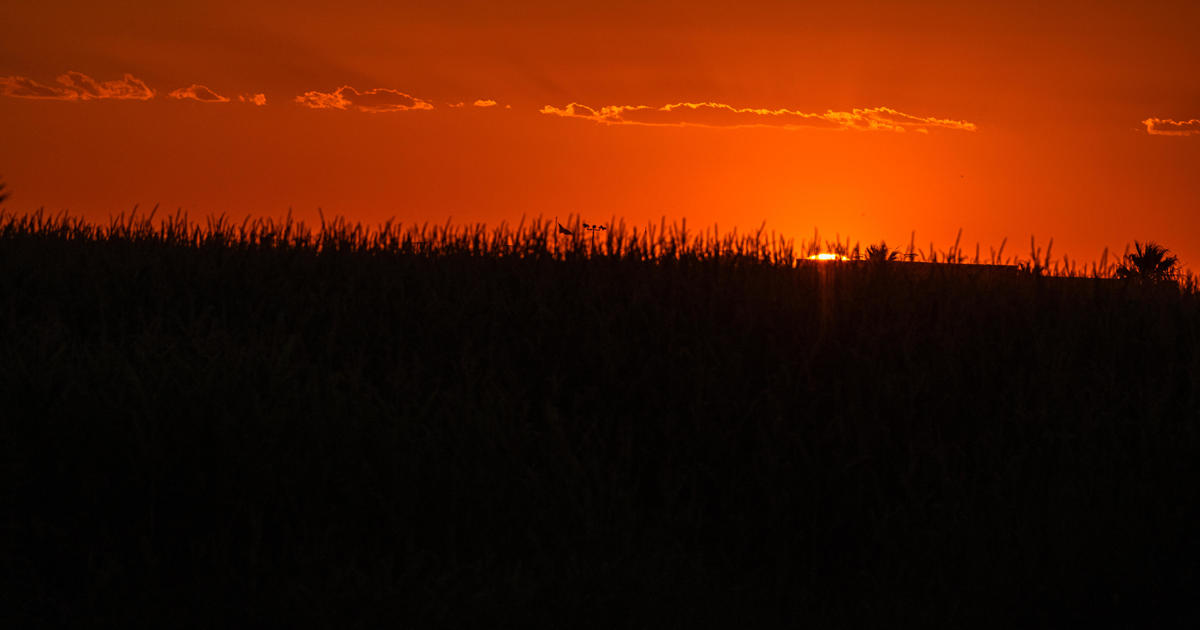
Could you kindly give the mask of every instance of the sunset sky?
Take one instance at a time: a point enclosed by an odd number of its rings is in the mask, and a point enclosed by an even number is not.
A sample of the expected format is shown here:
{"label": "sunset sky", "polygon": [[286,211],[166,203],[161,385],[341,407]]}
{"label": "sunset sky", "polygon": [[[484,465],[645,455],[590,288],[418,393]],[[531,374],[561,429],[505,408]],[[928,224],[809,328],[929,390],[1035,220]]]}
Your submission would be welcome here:
{"label": "sunset sky", "polygon": [[1031,235],[1074,258],[1094,262],[1106,245],[1119,253],[1132,240],[1160,240],[1193,269],[1200,268],[1200,10],[1198,2],[846,2],[687,2],[445,1],[433,3],[214,0],[184,5],[148,1],[72,2],[9,2],[0,13],[0,174],[11,193],[8,211],[68,209],[97,220],[141,205],[183,209],[196,218],[214,214],[316,217],[316,208],[359,221],[516,222],[522,217],[580,215],[589,222],[687,219],[692,226],[767,227],[799,239],[814,233],[906,245],[914,229],[919,246],[949,247],[961,227],[965,245],[1026,253]]}

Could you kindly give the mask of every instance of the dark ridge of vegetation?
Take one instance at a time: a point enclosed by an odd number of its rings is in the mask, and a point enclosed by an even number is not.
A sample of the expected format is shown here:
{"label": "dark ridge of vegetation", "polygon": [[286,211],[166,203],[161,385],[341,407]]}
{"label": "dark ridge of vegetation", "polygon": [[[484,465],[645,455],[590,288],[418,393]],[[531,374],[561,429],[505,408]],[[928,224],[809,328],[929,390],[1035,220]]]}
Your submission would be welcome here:
{"label": "dark ridge of vegetation", "polygon": [[758,235],[689,237],[682,227],[555,240],[552,227],[367,229],[336,220],[315,234],[294,223],[119,219],[99,228],[67,216],[0,216],[0,459],[3,463],[0,607],[16,625],[288,625],[440,627],[490,626],[691,627],[699,624],[852,626],[888,622],[950,625],[1195,625],[1194,586],[1200,579],[1200,300],[1195,283],[1048,277],[1049,252],[1029,274],[962,265],[851,264],[796,261],[809,247]]}

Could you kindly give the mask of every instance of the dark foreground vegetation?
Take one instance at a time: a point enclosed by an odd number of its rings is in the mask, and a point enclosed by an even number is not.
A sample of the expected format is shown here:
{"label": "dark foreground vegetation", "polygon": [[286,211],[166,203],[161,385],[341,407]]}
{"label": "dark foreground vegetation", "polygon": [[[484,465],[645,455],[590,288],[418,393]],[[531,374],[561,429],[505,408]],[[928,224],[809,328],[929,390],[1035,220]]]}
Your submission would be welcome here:
{"label": "dark foreground vegetation", "polygon": [[0,610],[20,628],[45,623],[197,626],[240,624],[423,627],[680,627],[810,621],[829,627],[905,621],[961,626],[1096,622],[1144,627],[1190,625],[1200,618],[1193,599],[1200,574],[1200,298],[1191,282],[1055,277],[965,265],[797,262],[791,245],[758,237],[690,240],[678,231],[606,234],[596,243],[554,234],[544,223],[514,231],[446,228],[364,232],[336,222],[318,237],[294,225],[119,221],[97,229],[69,219],[7,216],[0,219],[0,485]]}

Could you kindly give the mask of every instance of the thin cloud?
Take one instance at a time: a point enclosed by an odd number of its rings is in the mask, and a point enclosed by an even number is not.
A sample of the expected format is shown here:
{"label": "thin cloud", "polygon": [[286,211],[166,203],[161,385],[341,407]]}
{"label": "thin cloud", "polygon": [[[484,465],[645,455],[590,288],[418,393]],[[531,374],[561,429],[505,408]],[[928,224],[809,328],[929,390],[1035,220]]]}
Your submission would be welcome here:
{"label": "thin cloud", "polygon": [[607,125],[624,125],[668,127],[740,128],[753,127],[846,129],[860,131],[880,131],[928,133],[931,129],[940,128],[973,132],[978,128],[973,123],[957,120],[915,116],[884,107],[854,109],[847,112],[827,111],[823,113],[808,113],[788,109],[740,108],[721,103],[704,102],[700,103],[676,103],[657,107],[644,105],[591,107],[577,103],[572,103],[561,108],[548,105],[539,110],[542,114],[581,119]]}
{"label": "thin cloud", "polygon": [[1178,121],[1170,119],[1149,118],[1141,122],[1146,126],[1148,134],[1155,135],[1180,136],[1200,135],[1200,119],[1192,119],[1184,121]]}
{"label": "thin cloud", "polygon": [[433,104],[397,90],[381,88],[360,91],[350,86],[343,86],[332,92],[309,91],[293,99],[297,103],[313,109],[323,109],[356,110],[371,113],[381,113],[420,110],[433,110]]}
{"label": "thin cloud", "polygon": [[54,86],[42,84],[26,77],[12,76],[0,77],[0,93],[9,97],[33,99],[78,100],[78,94],[60,86]]}
{"label": "thin cloud", "polygon": [[100,82],[82,73],[76,72],[69,72],[58,77],[56,81],[77,92],[81,100],[104,99],[120,99],[149,100],[156,94],[142,81],[127,73],[122,80]]}
{"label": "thin cloud", "polygon": [[265,94],[259,93],[254,94],[238,95],[238,102],[251,103],[257,106],[262,106],[266,105],[267,101]]}
{"label": "thin cloud", "polygon": [[115,99],[124,100],[150,100],[156,93],[141,80],[128,73],[121,79],[109,81],[98,81],[87,75],[73,70],[56,77],[57,85],[44,84],[26,77],[12,76],[0,77],[0,94],[11,97],[19,98],[76,101]]}
{"label": "thin cloud", "polygon": [[206,86],[194,84],[188,87],[176,89],[169,93],[169,97],[175,99],[188,99],[206,103],[228,103],[232,100],[217,93]]}
{"label": "thin cloud", "polygon": [[[478,99],[470,104],[472,107],[485,108],[494,107],[498,105],[497,101],[489,99]],[[465,108],[468,104],[464,101],[447,103],[448,108]]]}

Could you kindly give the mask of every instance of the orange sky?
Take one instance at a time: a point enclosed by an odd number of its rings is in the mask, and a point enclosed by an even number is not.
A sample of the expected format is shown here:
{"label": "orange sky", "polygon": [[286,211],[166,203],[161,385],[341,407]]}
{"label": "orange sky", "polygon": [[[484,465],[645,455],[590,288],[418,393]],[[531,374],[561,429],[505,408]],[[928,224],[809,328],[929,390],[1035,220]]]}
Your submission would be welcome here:
{"label": "orange sky", "polygon": [[317,208],[355,220],[518,222],[522,214],[633,222],[687,217],[690,225],[759,226],[803,238],[814,232],[906,244],[913,229],[919,244],[948,248],[961,227],[967,245],[996,246],[1008,236],[1008,252],[1027,252],[1030,234],[1055,241],[1054,252],[1093,262],[1106,245],[1120,252],[1132,240],[1156,239],[1176,251],[1189,267],[1200,268],[1200,2],[1006,2],[983,8],[967,2],[605,2],[601,3],[460,1],[403,7],[394,2],[319,3],[214,0],[185,9],[147,1],[47,2],[6,5],[0,51],[0,173],[13,194],[8,210],[69,209],[99,220],[137,205],[186,209],[195,217],[213,213],[315,216]]}

